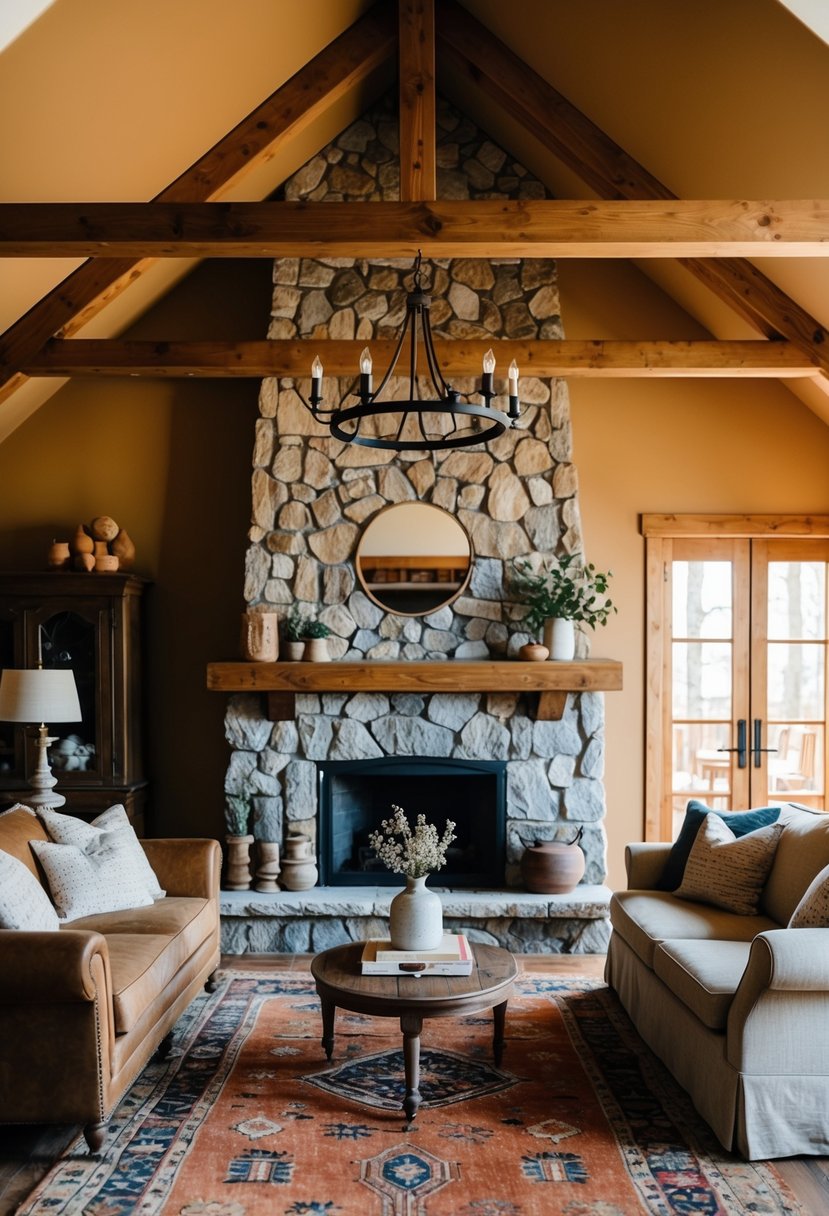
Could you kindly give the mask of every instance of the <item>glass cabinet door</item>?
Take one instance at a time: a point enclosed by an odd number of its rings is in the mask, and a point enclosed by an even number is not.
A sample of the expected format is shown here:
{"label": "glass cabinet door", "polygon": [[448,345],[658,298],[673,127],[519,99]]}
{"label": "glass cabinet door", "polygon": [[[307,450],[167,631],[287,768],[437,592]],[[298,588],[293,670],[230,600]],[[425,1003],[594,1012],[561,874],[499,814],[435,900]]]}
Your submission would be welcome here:
{"label": "glass cabinet door", "polygon": [[71,609],[35,613],[33,624],[36,633],[40,660],[45,668],[71,669],[74,673],[82,715],[81,722],[48,723],[49,733],[56,740],[49,750],[49,761],[60,781],[77,779],[77,775],[101,774],[106,771],[106,749],[103,736],[98,693],[101,663],[106,659],[101,653],[100,641],[103,624],[98,608],[84,609],[81,605]]}

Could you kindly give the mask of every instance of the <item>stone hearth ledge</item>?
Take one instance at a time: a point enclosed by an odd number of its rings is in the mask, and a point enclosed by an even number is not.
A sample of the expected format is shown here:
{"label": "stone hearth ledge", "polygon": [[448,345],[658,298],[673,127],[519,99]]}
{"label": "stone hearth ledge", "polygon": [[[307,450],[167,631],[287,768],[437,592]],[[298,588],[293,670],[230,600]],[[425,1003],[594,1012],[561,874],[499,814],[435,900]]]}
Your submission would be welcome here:
{"label": "stone hearth ledge", "polygon": [[[346,942],[386,936],[389,905],[398,888],[369,886],[361,887],[318,887],[300,892],[281,891],[271,894],[248,891],[221,892],[222,951],[233,955],[254,952],[315,952]],[[521,891],[455,890],[432,887],[441,896],[446,929],[465,932],[470,940],[503,946],[517,953],[604,953],[609,935],[608,905],[612,893],[607,886],[583,884],[567,894],[535,894]]]}

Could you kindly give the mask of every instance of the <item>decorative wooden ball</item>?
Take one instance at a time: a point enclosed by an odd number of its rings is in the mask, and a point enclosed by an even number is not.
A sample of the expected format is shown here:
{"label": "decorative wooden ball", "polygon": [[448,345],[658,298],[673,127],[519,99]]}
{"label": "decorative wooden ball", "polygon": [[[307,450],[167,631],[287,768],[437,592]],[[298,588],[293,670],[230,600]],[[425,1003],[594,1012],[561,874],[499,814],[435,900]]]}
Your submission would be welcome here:
{"label": "decorative wooden ball", "polygon": [[99,516],[92,520],[90,530],[94,539],[97,540],[107,542],[115,540],[120,530],[118,525],[111,517],[105,516]]}

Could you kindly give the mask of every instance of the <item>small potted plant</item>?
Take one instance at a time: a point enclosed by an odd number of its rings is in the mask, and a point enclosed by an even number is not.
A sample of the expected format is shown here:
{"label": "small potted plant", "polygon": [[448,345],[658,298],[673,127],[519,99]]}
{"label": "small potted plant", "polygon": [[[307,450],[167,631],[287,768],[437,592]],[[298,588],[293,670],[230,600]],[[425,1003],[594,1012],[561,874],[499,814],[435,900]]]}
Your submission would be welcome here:
{"label": "small potted plant", "polygon": [[392,804],[393,817],[381,823],[380,828],[369,835],[369,843],[388,870],[406,876],[406,888],[393,897],[390,907],[390,935],[392,947],[396,949],[429,950],[439,947],[443,934],[442,905],[440,897],[425,886],[428,876],[445,865],[447,850],[456,837],[454,831],[456,824],[447,819],[443,834],[439,837],[435,824],[427,823],[424,814],[417,815],[413,830],[402,807]]}
{"label": "small potted plant", "polygon": [[225,814],[227,857],[225,888],[229,890],[247,890],[251,888],[250,851],[254,836],[247,833],[251,814],[249,800],[245,797],[227,794],[225,802]]}
{"label": "small potted plant", "polygon": [[599,572],[592,563],[582,563],[580,554],[567,554],[555,560],[548,570],[534,573],[528,561],[516,562],[514,583],[522,602],[529,607],[523,621],[532,632],[544,631],[544,643],[552,660],[572,660],[575,653],[575,627],[605,625],[611,613],[618,611],[608,596],[609,582],[613,571]]}
{"label": "small potted plant", "polygon": [[306,661],[321,662],[331,660],[327,640],[330,635],[330,630],[325,624],[317,619],[310,619],[305,623],[304,632],[305,643],[303,657]]}
{"label": "small potted plant", "polygon": [[291,607],[284,624],[285,652],[285,658],[294,661],[302,659],[304,654],[307,623],[307,619],[303,611],[295,602]]}

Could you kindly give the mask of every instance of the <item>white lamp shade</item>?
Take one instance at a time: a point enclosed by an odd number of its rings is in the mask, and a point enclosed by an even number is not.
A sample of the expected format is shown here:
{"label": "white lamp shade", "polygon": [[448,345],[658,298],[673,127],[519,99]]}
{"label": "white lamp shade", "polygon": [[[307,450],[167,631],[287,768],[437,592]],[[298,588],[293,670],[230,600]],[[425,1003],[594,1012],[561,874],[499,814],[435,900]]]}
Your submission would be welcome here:
{"label": "white lamp shade", "polygon": [[0,721],[28,723],[59,723],[80,721],[82,717],[73,670],[36,668],[38,669],[5,669],[0,678]]}

